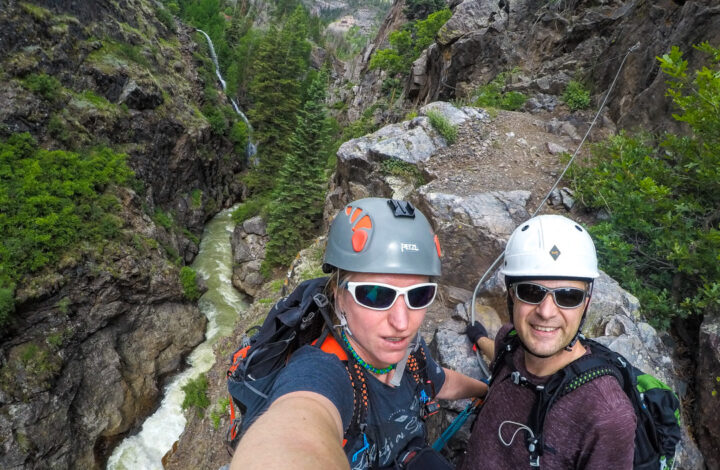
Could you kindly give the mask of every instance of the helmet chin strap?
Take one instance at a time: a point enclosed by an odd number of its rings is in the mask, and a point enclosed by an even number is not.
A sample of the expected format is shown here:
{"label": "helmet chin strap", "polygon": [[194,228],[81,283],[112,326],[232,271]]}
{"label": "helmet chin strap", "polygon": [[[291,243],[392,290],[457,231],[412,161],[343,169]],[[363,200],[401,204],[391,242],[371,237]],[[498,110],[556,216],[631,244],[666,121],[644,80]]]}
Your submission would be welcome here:
{"label": "helmet chin strap", "polygon": [[403,358],[396,366],[392,377],[389,382],[389,385],[395,387],[399,386],[403,376],[405,367],[409,356],[414,350],[416,350],[420,343],[419,336],[420,338],[420,333],[418,332],[415,337],[415,340],[411,341],[406,350]]}

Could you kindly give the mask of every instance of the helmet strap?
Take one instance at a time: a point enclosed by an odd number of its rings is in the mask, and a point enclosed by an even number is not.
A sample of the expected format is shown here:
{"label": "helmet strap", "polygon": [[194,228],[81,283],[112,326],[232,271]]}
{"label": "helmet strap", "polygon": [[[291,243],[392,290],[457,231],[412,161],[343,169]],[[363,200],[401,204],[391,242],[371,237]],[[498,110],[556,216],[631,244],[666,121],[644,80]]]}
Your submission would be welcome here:
{"label": "helmet strap", "polygon": [[[339,325],[337,327],[344,331],[347,336],[356,340],[354,336],[351,331],[347,322],[346,315],[340,309],[338,304],[338,300],[339,294],[334,296],[334,310],[335,314],[339,321]],[[337,270],[337,279],[336,286],[337,284],[337,289],[341,289],[340,284],[340,270]]]}

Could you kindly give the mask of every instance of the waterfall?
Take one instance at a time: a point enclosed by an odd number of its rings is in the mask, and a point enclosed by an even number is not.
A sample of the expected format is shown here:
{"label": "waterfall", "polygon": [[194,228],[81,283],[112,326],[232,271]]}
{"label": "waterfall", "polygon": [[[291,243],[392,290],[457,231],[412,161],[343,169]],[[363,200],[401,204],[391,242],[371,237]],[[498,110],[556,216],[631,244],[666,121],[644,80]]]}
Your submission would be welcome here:
{"label": "waterfall", "polygon": [[[257,159],[254,158],[257,152],[256,146],[252,141],[253,128],[245,115],[232,97],[228,97],[235,111],[241,118],[248,128],[248,139],[246,149],[246,155],[248,162],[252,161],[253,165],[257,165]],[[214,45],[209,35],[202,30],[197,29],[197,31],[204,35],[208,43],[211,58],[215,67],[215,72],[224,92],[226,92],[226,83],[221,74],[220,68],[216,53],[214,49]]]}
{"label": "waterfall", "polygon": [[174,378],[163,392],[163,399],[158,410],[145,421],[140,432],[127,438],[115,449],[108,462],[107,470],[162,470],[162,458],[180,436],[185,428],[186,421],[181,408],[184,395],[182,387],[200,374],[208,371],[215,360],[212,346],[221,338],[230,335],[238,315],[242,315],[247,306],[231,283],[232,271],[232,257],[230,239],[234,226],[231,215],[234,207],[221,212],[206,225],[199,252],[192,266],[204,280],[209,289],[198,302],[199,309],[208,317],[208,323],[205,341],[194,350],[188,359],[191,367]]}

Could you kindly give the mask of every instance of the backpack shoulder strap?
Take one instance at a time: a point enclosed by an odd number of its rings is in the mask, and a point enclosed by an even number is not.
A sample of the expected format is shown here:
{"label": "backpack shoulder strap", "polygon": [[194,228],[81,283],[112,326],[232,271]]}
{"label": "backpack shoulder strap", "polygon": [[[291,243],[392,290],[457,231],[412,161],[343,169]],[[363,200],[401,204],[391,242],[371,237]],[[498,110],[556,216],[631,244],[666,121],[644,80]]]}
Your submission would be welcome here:
{"label": "backpack shoulder strap", "polygon": [[491,385],[498,376],[504,365],[508,365],[511,370],[514,368],[512,359],[513,355],[512,352],[518,347],[520,343],[515,329],[512,327],[500,341],[500,346],[497,350],[496,356],[493,360],[491,366],[491,374],[489,380],[489,385]]}
{"label": "backpack shoulder strap", "polygon": [[[345,350],[335,338],[333,335],[330,335],[325,338],[320,347],[321,350],[327,353],[336,355],[340,360],[345,362],[348,361],[348,356]],[[312,344],[315,345],[318,340],[317,340]]]}
{"label": "backpack shoulder strap", "polygon": [[320,348],[323,352],[336,355],[340,360],[344,362],[353,390],[353,415],[350,424],[344,433],[343,447],[350,437],[356,436],[361,434],[365,425],[369,400],[367,384],[362,368],[356,361],[351,360],[345,350],[332,334],[327,335],[327,328],[321,337],[312,344],[315,345],[321,341]]}

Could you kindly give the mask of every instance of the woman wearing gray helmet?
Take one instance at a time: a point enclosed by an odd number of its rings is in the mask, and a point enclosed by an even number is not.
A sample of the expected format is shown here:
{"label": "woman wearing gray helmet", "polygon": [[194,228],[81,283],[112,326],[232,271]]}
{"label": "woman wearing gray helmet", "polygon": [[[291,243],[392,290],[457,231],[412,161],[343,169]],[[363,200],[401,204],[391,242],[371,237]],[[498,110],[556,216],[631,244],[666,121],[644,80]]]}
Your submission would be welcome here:
{"label": "woman wearing gray helmet", "polygon": [[[430,412],[434,399],[458,399],[485,395],[487,389],[484,383],[441,367],[430,356],[425,343],[418,332],[427,310],[435,298],[437,287],[431,278],[441,274],[440,245],[424,215],[407,202],[369,197],[350,203],[334,219],[330,228],[323,268],[331,274],[326,289],[334,310],[342,348],[361,374],[354,379],[340,359],[315,347],[305,346],[294,353],[274,384],[269,408],[249,428],[235,451],[232,469],[292,468],[297,469],[338,468],[366,469],[371,468],[449,468],[436,453],[410,451],[426,448],[424,416]],[[362,401],[363,417],[359,426],[352,428],[358,398]],[[357,397],[355,381],[361,381],[367,393]],[[427,456],[412,460],[413,455]]]}

